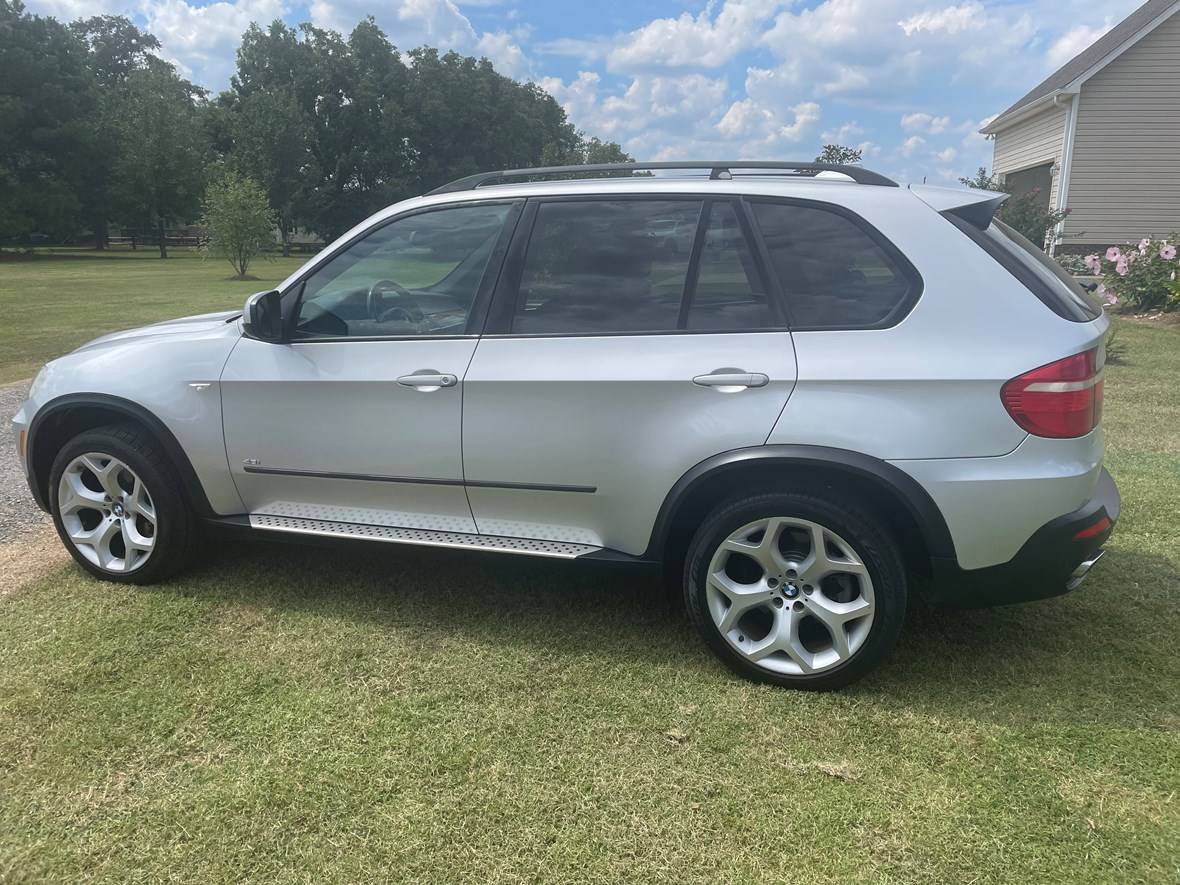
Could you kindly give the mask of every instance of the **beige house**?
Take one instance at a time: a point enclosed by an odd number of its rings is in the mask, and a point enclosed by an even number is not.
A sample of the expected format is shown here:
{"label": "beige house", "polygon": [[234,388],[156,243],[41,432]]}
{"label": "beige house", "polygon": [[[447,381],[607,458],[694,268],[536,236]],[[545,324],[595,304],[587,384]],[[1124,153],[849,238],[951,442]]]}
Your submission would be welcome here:
{"label": "beige house", "polygon": [[994,139],[993,172],[1017,193],[1037,188],[1046,205],[1071,211],[1057,232],[1060,246],[1103,246],[1180,232],[1180,0],[1150,0],[980,130]]}

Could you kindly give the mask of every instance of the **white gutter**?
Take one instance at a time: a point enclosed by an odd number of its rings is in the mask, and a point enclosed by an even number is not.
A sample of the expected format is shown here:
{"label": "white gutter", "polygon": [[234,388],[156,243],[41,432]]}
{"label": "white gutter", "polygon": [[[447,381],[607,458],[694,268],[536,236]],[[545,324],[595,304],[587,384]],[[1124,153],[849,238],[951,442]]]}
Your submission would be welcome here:
{"label": "white gutter", "polygon": [[[1080,103],[1080,92],[1072,95],[1069,111],[1066,118],[1063,140],[1062,157],[1058,177],[1057,188],[1056,211],[1065,211],[1068,207],[1070,179],[1076,134],[1078,111]],[[1065,219],[1061,219],[1055,227],[1049,245],[1049,254],[1053,255],[1059,240],[1064,237]],[[1053,104],[1059,104],[1056,97]]]}

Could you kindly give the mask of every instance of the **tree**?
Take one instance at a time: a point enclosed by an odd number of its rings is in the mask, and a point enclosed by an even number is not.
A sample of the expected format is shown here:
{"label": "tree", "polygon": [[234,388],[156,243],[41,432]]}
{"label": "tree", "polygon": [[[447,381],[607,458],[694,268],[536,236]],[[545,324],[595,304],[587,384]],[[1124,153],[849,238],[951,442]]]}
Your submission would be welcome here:
{"label": "tree", "polygon": [[0,0],[0,239],[21,239],[35,232],[61,238],[75,234],[80,222],[81,206],[77,195],[78,181],[86,156],[87,135],[97,101],[97,87],[86,65],[85,49],[67,28],[52,19],[27,14],[20,0]]}
{"label": "tree", "polygon": [[92,125],[88,132],[78,191],[83,216],[91,230],[97,250],[107,248],[109,222],[114,217],[116,202],[115,166],[119,147],[116,136],[118,125],[127,98],[126,83],[130,74],[147,66],[150,61],[159,61],[153,53],[161,47],[156,37],[140,30],[126,17],[105,15],[76,20],[69,25],[70,32],[87,48],[87,66],[100,88]]}
{"label": "tree", "polygon": [[119,149],[114,172],[119,205],[125,218],[137,220],[154,228],[157,234],[160,258],[167,258],[165,229],[168,222],[189,220],[197,214],[204,176],[204,167],[208,158],[197,108],[204,91],[178,76],[171,65],[159,60],[151,60],[144,68],[130,72],[126,80],[126,100],[118,120],[112,123]]}
{"label": "tree", "polygon": [[826,144],[814,162],[842,165],[857,165],[862,161],[863,150],[835,144]]}
{"label": "tree", "polygon": [[234,268],[238,279],[245,279],[251,261],[273,242],[275,215],[270,208],[266,189],[257,182],[229,170],[211,183],[207,189],[201,221],[208,237],[207,250],[211,254],[226,258]]}
{"label": "tree", "polygon": [[997,178],[987,173],[986,167],[980,167],[973,178],[960,177],[961,184],[971,188],[1012,194],[997,210],[997,216],[1032,242],[1044,248],[1058,224],[1070,214],[1068,209],[1056,210],[1041,203],[1039,187],[1022,194],[1014,194]]}

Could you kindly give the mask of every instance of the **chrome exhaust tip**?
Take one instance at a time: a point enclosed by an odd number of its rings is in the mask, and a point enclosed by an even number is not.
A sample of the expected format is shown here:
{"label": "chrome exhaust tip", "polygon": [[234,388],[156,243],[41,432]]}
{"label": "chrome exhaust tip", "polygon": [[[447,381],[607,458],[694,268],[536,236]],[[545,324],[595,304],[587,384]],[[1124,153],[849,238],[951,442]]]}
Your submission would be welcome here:
{"label": "chrome exhaust tip", "polygon": [[1071,591],[1077,588],[1085,579],[1095,564],[1104,556],[1106,551],[1100,548],[1092,557],[1084,561],[1074,570],[1069,579],[1066,586],[1067,591]]}

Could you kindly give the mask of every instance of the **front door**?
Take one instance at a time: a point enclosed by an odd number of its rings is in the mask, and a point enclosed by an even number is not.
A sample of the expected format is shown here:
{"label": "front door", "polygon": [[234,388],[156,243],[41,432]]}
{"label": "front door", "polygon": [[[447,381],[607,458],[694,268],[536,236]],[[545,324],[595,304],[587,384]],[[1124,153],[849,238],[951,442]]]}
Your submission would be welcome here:
{"label": "front door", "polygon": [[518,205],[502,202],[445,207],[401,216],[374,228],[317,266],[285,297],[296,298],[290,343],[276,344],[244,338],[232,353],[221,379],[226,446],[233,478],[249,513],[458,532],[476,531],[464,490],[461,445],[462,379],[476,347],[479,304],[495,276],[498,252]]}
{"label": "front door", "polygon": [[738,200],[654,195],[530,200],[509,253],[486,330],[465,379],[464,449],[469,498],[480,533],[574,542],[642,554],[664,496],[687,470],[715,453],[764,444],[793,389],[797,371],[791,336],[752,239],[744,208]]}

